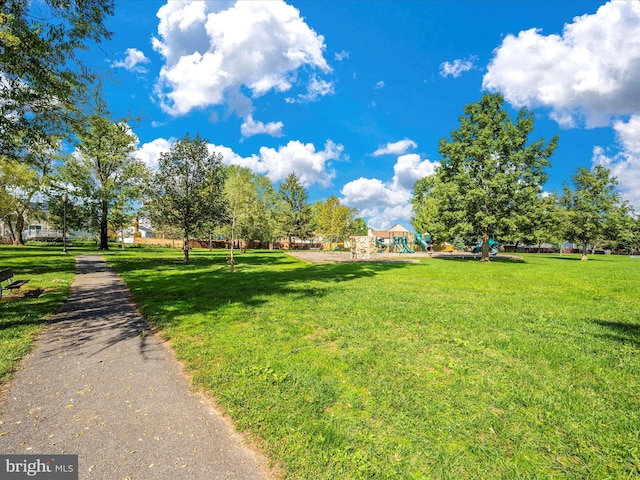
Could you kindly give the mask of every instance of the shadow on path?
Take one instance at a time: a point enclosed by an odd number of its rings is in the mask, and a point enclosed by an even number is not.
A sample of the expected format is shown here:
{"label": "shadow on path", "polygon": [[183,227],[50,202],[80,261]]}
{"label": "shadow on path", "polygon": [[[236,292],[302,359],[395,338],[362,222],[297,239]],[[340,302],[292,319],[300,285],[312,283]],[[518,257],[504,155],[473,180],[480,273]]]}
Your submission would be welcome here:
{"label": "shadow on path", "polygon": [[7,454],[77,454],[79,458],[79,478],[104,479],[128,478],[169,479],[220,478],[225,479],[269,479],[265,459],[245,446],[229,424],[205,397],[190,392],[188,382],[167,346],[151,332],[131,301],[129,290],[114,271],[98,255],[82,255],[77,258],[77,272],[68,301],[37,341],[33,352],[24,359],[0,402],[0,452]]}

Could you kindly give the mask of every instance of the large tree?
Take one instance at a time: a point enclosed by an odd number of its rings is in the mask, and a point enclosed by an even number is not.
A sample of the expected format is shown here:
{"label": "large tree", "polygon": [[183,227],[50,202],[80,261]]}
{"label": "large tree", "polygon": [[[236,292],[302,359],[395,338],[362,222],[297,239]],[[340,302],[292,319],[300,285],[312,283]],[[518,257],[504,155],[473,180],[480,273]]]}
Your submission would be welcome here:
{"label": "large tree", "polygon": [[611,175],[610,170],[603,166],[597,165],[592,169],[578,168],[576,173],[572,176],[573,190],[566,184],[561,201],[567,212],[567,220],[566,225],[568,238],[582,246],[582,260],[588,260],[588,247],[590,243],[603,240],[603,236],[610,225],[609,217],[615,213],[620,200],[620,196],[616,189],[617,179]]}
{"label": "large tree", "polygon": [[103,98],[99,84],[91,97],[87,108],[89,112],[82,124],[78,124],[76,130],[77,146],[75,152],[59,170],[60,181],[69,186],[68,193],[75,201],[79,200],[84,207],[89,225],[98,232],[100,249],[105,250],[109,248],[108,241],[109,216],[112,208],[121,205],[129,200],[140,198],[148,179],[148,171],[144,163],[132,155],[138,140],[124,119],[117,121],[112,119]]}
{"label": "large tree", "polygon": [[50,141],[50,146],[55,147],[51,135],[67,132],[72,118],[71,112],[75,109],[74,94],[87,85],[89,76],[77,56],[78,51],[87,49],[90,42],[98,43],[111,36],[104,24],[106,18],[114,13],[114,0],[3,0],[0,4],[0,154],[12,160],[25,160],[22,152],[25,138],[41,142]]}
{"label": "large tree", "polygon": [[224,174],[221,153],[209,153],[207,140],[197,135],[193,139],[188,134],[173,145],[169,152],[163,153],[159,159],[158,170],[154,175],[150,190],[150,197],[146,206],[155,225],[162,226],[172,226],[178,228],[183,238],[183,254],[185,263],[189,261],[189,239],[197,232],[202,230],[206,224],[210,225],[222,222],[226,218],[227,212],[223,196]]}
{"label": "large tree", "polygon": [[307,239],[313,234],[312,212],[311,207],[308,203],[308,195],[295,173],[291,173],[287,177],[279,186],[279,201],[282,229],[289,240],[289,248],[291,248],[293,242],[293,238]]}
{"label": "large tree", "polygon": [[547,177],[545,170],[550,164],[549,159],[557,145],[557,136],[545,145],[544,138],[530,143],[529,136],[534,127],[533,114],[524,108],[520,110],[514,123],[504,108],[504,98],[499,94],[485,94],[478,103],[467,105],[460,119],[460,128],[451,132],[451,138],[439,140],[439,151],[443,158],[437,173],[445,191],[441,208],[449,212],[446,219],[451,233],[465,235],[472,234],[482,239],[482,261],[489,261],[489,239],[495,235],[507,234],[516,229],[519,217],[540,194]]}

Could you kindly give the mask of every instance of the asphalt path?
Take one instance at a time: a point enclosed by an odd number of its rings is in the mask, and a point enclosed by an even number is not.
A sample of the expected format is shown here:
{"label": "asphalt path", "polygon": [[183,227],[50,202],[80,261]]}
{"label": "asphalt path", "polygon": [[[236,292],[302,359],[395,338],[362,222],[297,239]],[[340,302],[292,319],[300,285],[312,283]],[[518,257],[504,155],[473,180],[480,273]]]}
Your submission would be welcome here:
{"label": "asphalt path", "polygon": [[132,479],[238,479],[247,480],[272,478],[265,458],[247,444],[207,398],[190,390],[188,379],[167,345],[153,333],[132,302],[129,289],[99,255],[82,255],[77,257],[77,272],[68,301],[37,340],[34,350],[25,358],[0,398],[0,454],[78,454],[79,479]]}

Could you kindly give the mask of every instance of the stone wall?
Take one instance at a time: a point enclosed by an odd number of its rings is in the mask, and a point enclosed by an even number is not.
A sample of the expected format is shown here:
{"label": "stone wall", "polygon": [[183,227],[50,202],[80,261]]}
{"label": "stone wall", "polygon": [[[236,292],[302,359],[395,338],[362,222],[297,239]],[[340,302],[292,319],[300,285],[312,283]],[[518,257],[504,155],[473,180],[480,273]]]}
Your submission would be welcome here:
{"label": "stone wall", "polygon": [[351,246],[350,250],[351,254],[351,259],[361,260],[362,259],[372,259],[377,257],[377,248],[375,240],[375,237],[363,236],[352,236],[350,239]]}

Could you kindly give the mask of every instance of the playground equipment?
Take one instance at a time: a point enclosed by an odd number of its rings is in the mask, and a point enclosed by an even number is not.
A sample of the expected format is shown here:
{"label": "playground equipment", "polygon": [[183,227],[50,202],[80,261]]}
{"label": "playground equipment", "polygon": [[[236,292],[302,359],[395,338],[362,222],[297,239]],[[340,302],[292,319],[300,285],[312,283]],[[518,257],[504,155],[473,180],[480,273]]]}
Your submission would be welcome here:
{"label": "playground equipment", "polygon": [[415,242],[422,246],[426,252],[433,252],[432,241],[431,237],[429,233],[426,233],[422,234],[416,233],[415,236]]}
{"label": "playground equipment", "polygon": [[407,237],[401,236],[394,236],[392,243],[392,249],[396,248],[399,253],[415,253],[409,246]]}
{"label": "playground equipment", "polygon": [[[499,251],[500,243],[492,239],[489,239],[488,246],[489,244],[489,250],[491,255],[496,255]],[[482,249],[482,240],[479,240],[471,251],[471,253],[480,253]]]}
{"label": "playground equipment", "polygon": [[379,253],[385,251],[387,247],[387,244],[383,241],[382,237],[376,237],[375,242],[377,248]]}

